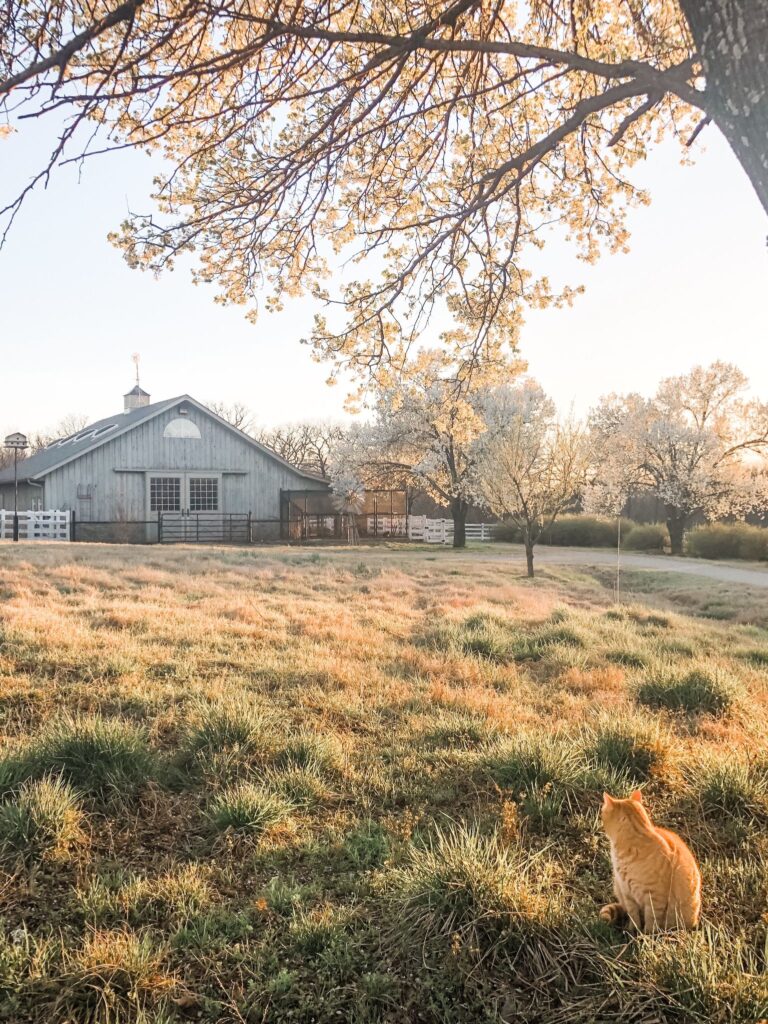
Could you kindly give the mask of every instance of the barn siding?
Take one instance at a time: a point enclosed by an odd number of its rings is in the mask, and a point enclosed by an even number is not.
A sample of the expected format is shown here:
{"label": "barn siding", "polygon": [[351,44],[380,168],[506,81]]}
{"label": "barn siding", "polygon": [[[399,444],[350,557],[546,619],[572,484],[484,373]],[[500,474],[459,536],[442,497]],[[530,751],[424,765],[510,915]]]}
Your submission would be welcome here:
{"label": "barn siding", "polygon": [[[142,520],[146,518],[145,471],[166,472],[212,471],[223,474],[221,490],[223,513],[250,513],[254,519],[279,519],[281,489],[324,487],[283,465],[200,410],[186,402],[190,412],[187,418],[198,426],[202,438],[163,438],[163,432],[168,423],[177,417],[182,402],[52,472],[46,478],[45,505],[50,508],[74,509],[80,521]],[[91,500],[78,499],[78,487],[92,486]]]}
{"label": "barn siding", "polygon": [[[19,510],[32,510],[34,499],[44,499],[44,492],[43,488],[30,485],[26,483],[20,482],[18,489],[18,506]],[[13,510],[14,506],[14,487],[13,483],[7,484],[0,485],[0,509]],[[47,507],[44,502],[43,500],[43,507]]]}

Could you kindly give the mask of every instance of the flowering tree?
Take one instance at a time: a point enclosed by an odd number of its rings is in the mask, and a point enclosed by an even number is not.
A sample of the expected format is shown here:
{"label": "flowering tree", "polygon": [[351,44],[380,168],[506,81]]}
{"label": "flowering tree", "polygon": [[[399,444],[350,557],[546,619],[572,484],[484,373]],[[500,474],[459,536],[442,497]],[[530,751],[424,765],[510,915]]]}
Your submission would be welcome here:
{"label": "flowering tree", "polygon": [[[157,270],[170,267],[180,254],[196,253],[195,279],[215,283],[222,301],[251,305],[267,289],[271,308],[303,290],[345,306],[346,318],[318,317],[311,337],[317,353],[368,370],[390,359],[402,365],[437,303],[445,304],[462,329],[444,340],[456,350],[476,356],[495,337],[513,341],[522,302],[540,306],[571,297],[571,290],[554,291],[546,277],[533,275],[527,257],[553,222],[560,222],[583,258],[626,246],[625,210],[647,197],[630,182],[629,170],[665,134],[689,144],[710,119],[722,130],[768,210],[768,114],[765,52],[765,3],[750,0],[375,0],[362,4],[341,0],[154,0],[9,0],[0,7],[0,112],[8,114],[0,135],[24,125],[23,117],[52,118],[51,155],[21,195],[7,197],[5,213],[12,218],[25,194],[57,164],[87,151],[129,146],[160,153],[153,212],[131,216],[116,239],[131,265]],[[333,295],[328,290],[329,256],[343,251],[356,261],[358,272]]]}
{"label": "flowering tree", "polygon": [[591,415],[591,431],[594,443],[595,479],[586,499],[593,510],[616,511],[617,498],[626,500],[631,489],[644,488],[656,495],[664,503],[673,554],[682,554],[684,531],[693,516],[702,513],[706,518],[739,517],[764,504],[768,490],[764,462],[768,449],[768,404],[743,399],[749,381],[731,364],[716,362],[707,368],[697,367],[688,374],[663,381],[652,399],[646,400],[637,395],[612,396],[604,400]]}
{"label": "flowering tree", "polygon": [[421,487],[437,500],[449,505],[454,525],[454,548],[466,545],[466,519],[469,503],[474,494],[474,474],[477,454],[476,441],[486,428],[482,414],[482,403],[488,389],[502,377],[516,374],[521,366],[515,363],[475,369],[470,377],[457,376],[446,355],[440,351],[425,351],[416,356],[411,374],[394,376],[374,390],[372,401],[373,420],[351,430],[337,452],[338,464],[363,478],[367,486],[390,487],[411,484]]}
{"label": "flowering tree", "polygon": [[518,386],[497,389],[485,397],[482,409],[487,430],[477,442],[475,484],[477,496],[496,516],[513,521],[521,531],[525,548],[528,577],[534,577],[534,547],[541,534],[554,523],[558,515],[573,506],[585,481],[589,458],[586,434],[581,426],[571,421],[559,422],[554,404],[534,381],[527,381]]}
{"label": "flowering tree", "polygon": [[341,470],[334,477],[332,483],[333,503],[345,523],[347,531],[347,539],[349,543],[357,543],[359,539],[356,517],[362,512],[365,504],[365,488],[359,479],[349,472]]}

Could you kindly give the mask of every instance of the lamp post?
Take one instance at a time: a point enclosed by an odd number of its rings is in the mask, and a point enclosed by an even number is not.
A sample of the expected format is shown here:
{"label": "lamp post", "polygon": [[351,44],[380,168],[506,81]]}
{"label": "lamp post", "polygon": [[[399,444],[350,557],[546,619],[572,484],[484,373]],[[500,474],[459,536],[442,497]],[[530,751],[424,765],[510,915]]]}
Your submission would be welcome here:
{"label": "lamp post", "polygon": [[7,436],[4,441],[4,446],[14,450],[14,509],[13,532],[13,541],[18,543],[19,535],[18,506],[18,453],[27,449],[29,446],[27,437],[18,431]]}

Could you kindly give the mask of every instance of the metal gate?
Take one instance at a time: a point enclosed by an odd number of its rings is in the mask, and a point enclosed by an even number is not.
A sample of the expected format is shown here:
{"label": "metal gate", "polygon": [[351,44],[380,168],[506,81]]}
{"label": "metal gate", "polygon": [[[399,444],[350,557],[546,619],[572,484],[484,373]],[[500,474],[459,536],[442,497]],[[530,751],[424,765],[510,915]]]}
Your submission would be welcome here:
{"label": "metal gate", "polygon": [[162,543],[222,543],[245,544],[251,542],[251,513],[236,514],[232,513],[187,513],[160,514],[158,521],[158,540]]}

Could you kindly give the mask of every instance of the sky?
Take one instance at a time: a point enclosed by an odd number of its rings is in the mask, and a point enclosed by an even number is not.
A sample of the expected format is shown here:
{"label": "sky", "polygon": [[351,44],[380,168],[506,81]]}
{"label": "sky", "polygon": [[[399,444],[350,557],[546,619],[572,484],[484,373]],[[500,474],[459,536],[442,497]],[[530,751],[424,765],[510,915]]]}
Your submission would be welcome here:
{"label": "sky", "polygon": [[[341,418],[345,388],[326,386],[329,367],[315,363],[299,339],[309,333],[314,306],[308,299],[289,302],[281,314],[263,314],[255,326],[245,320],[242,309],[215,305],[213,289],[193,286],[186,269],[157,278],[129,269],[107,238],[130,210],[146,212],[155,165],[145,154],[120,152],[55,172],[47,189],[37,189],[22,210],[0,255],[0,432],[45,430],[70,413],[96,420],[122,408],[122,395],[133,385],[132,353],[141,353],[141,383],[156,401],[187,392],[202,401],[241,401],[253,409],[257,424],[267,426],[304,419]],[[703,131],[694,166],[681,167],[679,147],[670,142],[654,151],[632,177],[652,193],[653,205],[630,212],[631,251],[585,266],[565,243],[551,242],[537,259],[555,283],[585,284],[586,290],[569,309],[528,312],[519,350],[531,372],[562,407],[582,416],[603,394],[633,390],[650,395],[660,379],[721,358],[737,363],[752,381],[755,392],[768,399],[768,220],[739,164],[714,126]],[[6,200],[42,158],[50,141],[51,124],[33,123],[0,142],[0,200]]]}

